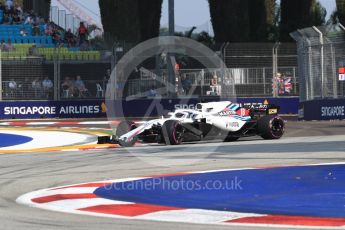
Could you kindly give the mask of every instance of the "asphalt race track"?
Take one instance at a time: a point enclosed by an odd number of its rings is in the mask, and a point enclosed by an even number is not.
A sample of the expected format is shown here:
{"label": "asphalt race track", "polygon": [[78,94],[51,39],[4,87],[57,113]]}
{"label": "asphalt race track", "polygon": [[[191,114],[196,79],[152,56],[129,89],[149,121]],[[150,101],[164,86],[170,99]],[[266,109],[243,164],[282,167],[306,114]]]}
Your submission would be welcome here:
{"label": "asphalt race track", "polygon": [[[259,227],[223,225],[205,225],[134,220],[116,219],[78,215],[55,212],[32,208],[18,204],[14,201],[21,195],[33,191],[46,188],[103,180],[166,174],[184,172],[238,168],[312,164],[319,163],[345,162],[345,122],[336,121],[330,122],[298,122],[288,121],[286,133],[283,139],[275,141],[265,141],[259,138],[244,139],[231,143],[202,143],[177,146],[145,146],[132,148],[130,153],[121,148],[115,149],[72,152],[31,153],[9,154],[0,155],[0,217],[1,229],[89,229],[196,229],[257,229]],[[182,165],[189,160],[193,160],[193,164]]]}

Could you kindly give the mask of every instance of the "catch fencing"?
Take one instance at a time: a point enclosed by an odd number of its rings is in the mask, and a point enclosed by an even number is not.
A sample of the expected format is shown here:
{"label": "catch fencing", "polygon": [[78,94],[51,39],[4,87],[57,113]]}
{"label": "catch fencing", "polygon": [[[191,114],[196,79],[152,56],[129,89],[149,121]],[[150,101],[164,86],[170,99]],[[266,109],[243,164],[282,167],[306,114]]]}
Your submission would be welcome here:
{"label": "catch fencing", "polygon": [[[224,98],[236,96],[239,97],[279,97],[298,96],[298,84],[297,67],[280,67],[278,72],[282,73],[279,80],[273,77],[274,75],[272,67],[260,68],[236,68],[214,69],[185,69],[179,70],[176,79],[176,95],[181,97],[190,95],[197,96],[219,96]],[[152,88],[158,96],[166,97],[168,95],[167,88],[168,82],[167,71],[164,71],[159,79],[152,69],[149,74],[146,72],[139,72],[137,78],[128,80],[128,87],[125,96],[135,96],[139,98],[152,95]],[[275,87],[274,79],[280,84]],[[275,95],[276,88],[279,92]]]}
{"label": "catch fencing", "polygon": [[[159,97],[165,98],[173,96],[168,89],[174,88],[173,97],[200,96],[230,98],[235,97],[295,97],[299,95],[299,71],[297,67],[296,45],[292,44],[269,43],[241,44],[225,43],[219,53],[226,65],[221,69],[204,68],[195,62],[187,60],[188,65],[184,65],[177,60],[181,67],[176,70],[173,82],[169,76],[166,65],[162,67],[156,63],[157,57],[153,57],[146,64],[157,68],[148,70],[140,66],[131,73],[124,83],[116,76],[116,100],[125,97],[136,98]],[[6,56],[1,59],[2,67],[1,82],[2,92],[0,100],[59,100],[76,99],[80,100],[89,99],[104,98],[106,94],[107,84],[110,77],[110,71],[114,68],[116,63],[129,48],[121,43],[114,43],[112,51],[102,51],[100,58],[90,57],[89,52],[63,52],[59,49],[52,49],[55,53],[46,53],[42,51],[41,55],[31,55],[18,58]],[[63,87],[64,81],[73,86],[79,75],[87,91],[75,90],[75,87]],[[46,79],[50,81],[51,87],[44,87],[42,82]],[[77,55],[75,60],[71,60],[72,53]],[[173,83],[173,88],[169,86]]]}
{"label": "catch fencing", "polygon": [[[0,95],[0,100],[24,101],[31,100],[84,100],[104,98],[107,81],[107,74],[110,70],[111,64],[109,60],[89,61],[77,61],[56,59],[48,61],[41,57],[8,57],[6,59],[1,57],[0,72],[0,80],[1,84]],[[80,80],[77,81],[78,76],[80,76]]]}
{"label": "catch fencing", "polygon": [[298,61],[300,84],[300,97],[301,101],[312,101],[312,100],[344,98],[345,94],[345,28],[339,24],[337,25],[330,25],[319,27],[313,27],[307,28],[291,33],[291,36],[297,41]]}

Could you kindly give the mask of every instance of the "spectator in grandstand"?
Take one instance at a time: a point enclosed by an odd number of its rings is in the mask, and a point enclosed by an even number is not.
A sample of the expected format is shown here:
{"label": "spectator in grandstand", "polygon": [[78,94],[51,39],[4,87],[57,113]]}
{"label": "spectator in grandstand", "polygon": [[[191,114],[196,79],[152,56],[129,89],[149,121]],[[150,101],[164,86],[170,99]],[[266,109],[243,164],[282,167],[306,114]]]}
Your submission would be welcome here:
{"label": "spectator in grandstand", "polygon": [[71,29],[67,29],[69,30],[65,33],[65,41],[68,45],[68,47],[74,47],[76,43],[76,41],[74,35],[71,31]]}
{"label": "spectator in grandstand", "polygon": [[10,19],[9,14],[4,14],[3,22],[1,23],[6,24],[11,24],[11,23]]}
{"label": "spectator in grandstand", "polygon": [[31,11],[27,14],[32,18],[36,17],[36,15],[34,11],[35,10],[29,10]]}
{"label": "spectator in grandstand", "polygon": [[27,36],[29,33],[25,28],[24,26],[23,28],[21,28],[20,32],[21,36]]}
{"label": "spectator in grandstand", "polygon": [[23,91],[25,92],[29,92],[31,88],[31,83],[29,78],[27,76],[24,80],[23,85]]}
{"label": "spectator in grandstand", "polygon": [[60,33],[58,29],[56,28],[54,28],[52,35],[53,43],[54,43],[56,47],[60,47],[63,46],[63,41]]}
{"label": "spectator in grandstand", "polygon": [[14,51],[15,49],[15,48],[12,43],[10,38],[9,40],[8,38],[8,41],[5,45],[4,43],[3,50],[4,51]]}
{"label": "spectator in grandstand", "polygon": [[21,5],[15,4],[14,7],[14,13],[20,17],[20,19],[23,15],[23,11],[21,7],[19,6]]}
{"label": "spectator in grandstand", "polygon": [[10,16],[14,14],[14,9],[12,8],[10,8],[6,6],[4,10],[4,14],[8,14]]}
{"label": "spectator in grandstand", "polygon": [[15,97],[17,92],[18,88],[17,82],[12,78],[9,82],[8,84],[9,92],[5,94],[8,95],[8,93],[11,97]]}
{"label": "spectator in grandstand", "polygon": [[63,92],[63,97],[65,98],[69,98],[73,95],[74,87],[73,81],[71,81],[70,77],[65,77],[65,78],[62,84],[61,83],[61,88]]}
{"label": "spectator in grandstand", "polygon": [[33,18],[33,24],[35,24],[35,23],[39,25],[41,22],[42,18],[40,16],[36,16],[34,17]]}
{"label": "spectator in grandstand", "polygon": [[218,85],[218,79],[217,75],[214,75],[212,79],[211,80],[211,85],[214,86]]}
{"label": "spectator in grandstand", "polygon": [[2,40],[1,41],[0,47],[1,51],[4,51],[5,42],[6,41]]}
{"label": "spectator in grandstand", "polygon": [[183,76],[181,81],[182,87],[184,91],[185,94],[187,95],[189,92],[191,88],[192,84],[191,80],[186,76]]}
{"label": "spectator in grandstand", "polygon": [[16,14],[14,14],[13,17],[12,23],[15,24],[21,24],[22,22],[21,18]]}
{"label": "spectator in grandstand", "polygon": [[85,42],[87,41],[88,31],[84,23],[82,22],[80,22],[80,25],[78,29],[79,45],[80,46]]}
{"label": "spectator in grandstand", "polygon": [[109,69],[108,68],[103,78],[103,82],[102,86],[103,84],[103,89],[106,89],[107,85],[111,75],[111,70]]}
{"label": "spectator in grandstand", "polygon": [[74,81],[74,86],[77,88],[78,94],[77,96],[80,97],[85,97],[87,95],[88,91],[88,89],[86,88],[84,83],[82,79],[81,80],[81,76],[78,75],[76,78],[75,83]]}
{"label": "spectator in grandstand", "polygon": [[7,6],[5,7],[12,8],[13,8],[14,2],[13,4],[13,0],[6,0],[5,5]]}
{"label": "spectator in grandstand", "polygon": [[45,32],[47,28],[48,24],[48,20],[46,20],[42,18],[41,17],[39,24],[40,31],[41,35],[45,35]]}
{"label": "spectator in grandstand", "polygon": [[52,36],[53,32],[53,28],[54,29],[52,24],[51,23],[47,23],[45,30],[45,35],[48,36]]}
{"label": "spectator in grandstand", "polygon": [[218,83],[218,79],[217,75],[214,75],[210,82],[211,94],[212,95],[218,95],[218,87],[219,87]]}
{"label": "spectator in grandstand", "polygon": [[24,22],[24,24],[32,24],[33,23],[33,19],[30,15],[28,16],[27,16]]}
{"label": "spectator in grandstand", "polygon": [[17,89],[17,85],[16,81],[12,78],[9,82],[8,86],[10,90],[16,90]]}
{"label": "spectator in grandstand", "polygon": [[46,76],[44,80],[43,79],[42,84],[43,90],[49,90],[53,88],[53,82]]}
{"label": "spectator in grandstand", "polygon": [[32,89],[34,90],[35,96],[36,98],[40,98],[42,94],[42,80],[41,82],[40,78],[36,77],[38,78],[35,78],[31,85]]}
{"label": "spectator in grandstand", "polygon": [[37,21],[33,23],[32,26],[32,35],[35,36],[40,36],[41,34],[40,33],[40,29],[39,24]]}
{"label": "spectator in grandstand", "polygon": [[157,91],[155,90],[153,84],[150,88],[150,90],[148,92],[148,97],[156,97],[157,95]]}
{"label": "spectator in grandstand", "polygon": [[32,88],[36,90],[41,90],[42,86],[42,82],[41,81],[38,77],[36,78],[32,81]]}
{"label": "spectator in grandstand", "polygon": [[45,96],[47,99],[50,98],[51,92],[52,94],[53,87],[53,83],[48,77],[47,75],[42,82],[42,85]]}

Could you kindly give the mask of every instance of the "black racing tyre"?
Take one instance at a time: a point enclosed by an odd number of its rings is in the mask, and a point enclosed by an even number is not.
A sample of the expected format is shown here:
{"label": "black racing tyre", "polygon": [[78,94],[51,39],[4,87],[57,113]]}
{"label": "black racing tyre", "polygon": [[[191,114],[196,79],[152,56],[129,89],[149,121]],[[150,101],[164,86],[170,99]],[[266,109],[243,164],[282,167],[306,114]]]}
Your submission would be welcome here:
{"label": "black racing tyre", "polygon": [[222,141],[225,142],[233,142],[238,140],[240,138],[238,137],[232,136],[228,136]]}
{"label": "black racing tyre", "polygon": [[279,139],[283,136],[285,129],[285,123],[283,119],[281,117],[277,116],[263,116],[258,122],[258,133],[262,138],[267,139]]}
{"label": "black racing tyre", "polygon": [[[116,137],[118,137],[118,138],[132,130],[136,128],[137,128],[134,122],[130,121],[123,121],[117,126],[116,133]],[[133,137],[131,141],[127,142],[128,141],[119,141],[119,144],[124,147],[132,147],[137,141],[137,137]]]}
{"label": "black racing tyre", "polygon": [[164,140],[167,145],[178,145],[182,143],[182,141],[184,129],[180,122],[176,120],[166,120],[162,127],[162,133]]}

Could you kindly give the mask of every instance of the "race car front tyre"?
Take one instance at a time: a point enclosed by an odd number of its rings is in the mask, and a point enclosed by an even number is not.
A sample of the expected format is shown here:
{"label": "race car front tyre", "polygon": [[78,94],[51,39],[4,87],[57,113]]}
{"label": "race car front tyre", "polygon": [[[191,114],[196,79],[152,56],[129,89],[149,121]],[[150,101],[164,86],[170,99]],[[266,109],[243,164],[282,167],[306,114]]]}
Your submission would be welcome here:
{"label": "race car front tyre", "polygon": [[[136,128],[136,126],[134,122],[130,121],[122,121],[117,127],[116,131],[116,135],[118,138],[132,130]],[[132,147],[137,141],[137,137],[133,137],[130,141],[119,140],[119,144],[124,147]]]}
{"label": "race car front tyre", "polygon": [[134,122],[130,121],[121,121],[117,127],[116,130],[116,136],[119,137],[120,137],[130,131],[136,128],[136,126]]}
{"label": "race car front tyre", "polygon": [[181,144],[183,135],[183,127],[179,121],[175,120],[166,120],[162,127],[162,133],[164,140],[167,145],[177,145]]}
{"label": "race car front tyre", "polygon": [[285,124],[282,118],[278,116],[265,116],[259,120],[258,123],[258,132],[261,137],[265,139],[278,139],[282,137],[284,133],[285,128]]}

